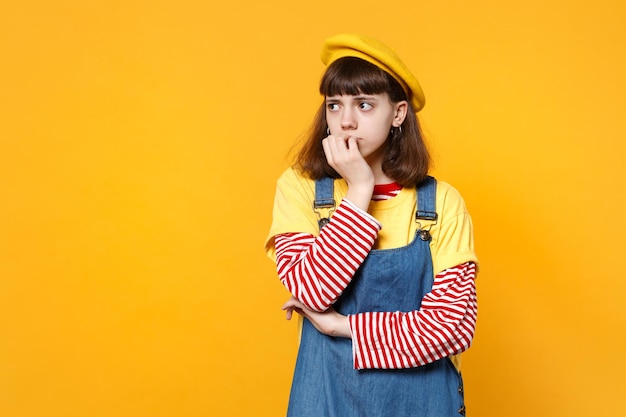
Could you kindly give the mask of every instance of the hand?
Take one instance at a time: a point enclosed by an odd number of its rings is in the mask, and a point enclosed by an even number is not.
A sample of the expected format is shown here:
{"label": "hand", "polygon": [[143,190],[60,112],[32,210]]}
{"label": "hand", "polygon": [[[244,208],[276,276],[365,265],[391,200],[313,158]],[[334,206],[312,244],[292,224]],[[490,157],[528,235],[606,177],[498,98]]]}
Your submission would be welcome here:
{"label": "hand", "polygon": [[308,319],[318,331],[329,336],[342,337],[351,338],[349,326],[348,317],[336,312],[332,307],[324,312],[316,312],[307,308],[298,300],[292,296],[281,308],[286,311],[286,319],[291,320],[294,311]]}
{"label": "hand", "polygon": [[348,135],[330,135],[321,141],[327,161],[347,182],[356,184],[373,180],[373,173],[367,162],[363,157],[360,152],[356,138]]}
{"label": "hand", "polygon": [[331,135],[322,140],[322,144],[328,164],[337,171],[348,184],[348,191],[347,198],[362,209],[367,211],[371,198],[375,181],[373,171],[361,154],[359,150],[356,138],[346,135]]}

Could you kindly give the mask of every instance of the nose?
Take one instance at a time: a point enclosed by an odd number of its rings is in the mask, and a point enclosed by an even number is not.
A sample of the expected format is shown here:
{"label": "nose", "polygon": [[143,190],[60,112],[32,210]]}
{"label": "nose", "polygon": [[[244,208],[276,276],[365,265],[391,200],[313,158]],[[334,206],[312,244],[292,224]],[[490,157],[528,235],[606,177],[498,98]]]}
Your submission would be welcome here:
{"label": "nose", "polygon": [[357,125],[355,115],[352,109],[348,107],[343,109],[341,120],[341,128],[344,130],[351,130],[356,129]]}

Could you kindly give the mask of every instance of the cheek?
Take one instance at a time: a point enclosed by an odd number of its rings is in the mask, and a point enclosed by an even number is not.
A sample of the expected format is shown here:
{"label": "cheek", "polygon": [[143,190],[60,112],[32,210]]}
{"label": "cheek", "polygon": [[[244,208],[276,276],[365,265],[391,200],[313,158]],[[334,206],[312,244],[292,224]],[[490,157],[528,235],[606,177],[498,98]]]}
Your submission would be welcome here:
{"label": "cheek", "polygon": [[325,116],[325,120],[327,125],[331,126],[337,124],[338,118],[336,114],[337,113],[333,113],[326,111]]}
{"label": "cheek", "polygon": [[379,136],[384,136],[386,137],[390,131],[391,127],[391,122],[387,123],[387,120],[379,120],[375,123],[371,123],[371,128],[377,132]]}

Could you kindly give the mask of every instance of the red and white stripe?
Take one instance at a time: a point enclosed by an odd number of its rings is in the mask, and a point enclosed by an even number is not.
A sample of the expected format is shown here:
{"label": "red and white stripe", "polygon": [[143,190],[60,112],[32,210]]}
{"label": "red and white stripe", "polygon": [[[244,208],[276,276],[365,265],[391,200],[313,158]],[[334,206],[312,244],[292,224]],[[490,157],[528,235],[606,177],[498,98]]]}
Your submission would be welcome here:
{"label": "red and white stripe", "polygon": [[421,309],[409,312],[367,312],[349,316],[349,320],[353,342],[354,367],[358,369],[373,368],[391,369],[417,367],[445,357],[463,352],[470,347],[474,335],[477,316],[477,303],[475,282],[476,266],[474,262],[468,262],[456,267],[447,269],[436,275],[432,290],[423,298]]}
{"label": "red and white stripe", "polygon": [[398,195],[402,189],[402,186],[396,182],[391,183],[375,185],[372,196],[371,201],[378,201],[387,200],[392,198]]}
{"label": "red and white stripe", "polygon": [[[475,280],[476,267],[473,262],[469,262],[443,271],[435,276],[432,290],[423,298],[421,309],[409,312],[368,312],[349,316],[353,345],[354,366],[358,369],[371,368],[395,369],[416,367],[464,351],[470,346],[475,330],[477,311]],[[338,207],[331,220],[321,231],[319,237],[304,233],[289,233],[277,235],[275,241],[278,274],[281,281],[290,292],[311,310],[322,312],[328,309],[342,293],[373,246],[381,226],[375,219],[344,199]]]}
{"label": "red and white stripe", "polygon": [[282,283],[293,295],[310,309],[319,312],[327,310],[342,293],[373,246],[381,226],[375,219],[363,213],[350,202],[344,199],[333,214],[332,219],[320,232],[318,238],[306,233],[289,233],[276,236],[275,241],[278,276]]}

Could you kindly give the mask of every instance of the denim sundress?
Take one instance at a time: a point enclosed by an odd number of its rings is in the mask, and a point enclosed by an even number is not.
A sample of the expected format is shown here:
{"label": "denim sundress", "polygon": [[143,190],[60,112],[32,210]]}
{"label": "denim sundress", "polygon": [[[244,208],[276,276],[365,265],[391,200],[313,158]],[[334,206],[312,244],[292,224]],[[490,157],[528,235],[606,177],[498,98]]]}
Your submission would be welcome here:
{"label": "denim sundress", "polygon": [[[318,332],[308,320],[304,318],[300,345],[291,390],[288,409],[288,417],[451,417],[465,414],[462,377],[447,357],[417,368],[394,370],[371,369],[357,370],[353,368],[352,339],[330,337]],[[348,315],[362,312],[409,311],[420,309],[422,297],[431,290],[433,282],[432,260],[429,243],[431,235],[425,230],[418,230],[413,240],[408,245],[398,248],[371,251],[355,275],[352,281],[333,306],[341,314]],[[435,217],[436,180],[428,176],[417,188],[417,222],[421,218]],[[333,183],[331,179],[317,180],[316,200],[332,201]]]}

